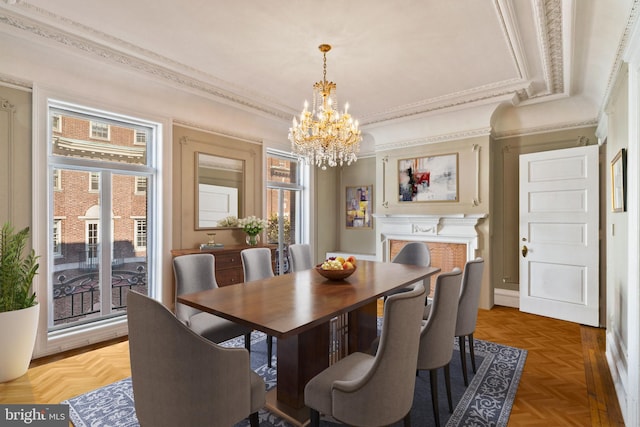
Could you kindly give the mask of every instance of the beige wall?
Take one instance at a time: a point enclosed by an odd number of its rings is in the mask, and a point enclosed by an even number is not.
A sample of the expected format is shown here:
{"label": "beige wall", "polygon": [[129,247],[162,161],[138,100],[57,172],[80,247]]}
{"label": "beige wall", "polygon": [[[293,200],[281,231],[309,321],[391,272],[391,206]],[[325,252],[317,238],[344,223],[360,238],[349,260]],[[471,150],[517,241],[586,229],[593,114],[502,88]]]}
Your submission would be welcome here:
{"label": "beige wall", "polygon": [[196,178],[195,157],[198,152],[224,157],[243,160],[246,173],[244,179],[244,212],[239,213],[239,217],[245,217],[251,215],[262,216],[263,182],[262,166],[263,162],[263,154],[262,145],[220,135],[178,126],[173,126],[173,174],[174,178],[173,187],[173,249],[195,248],[209,240],[207,233],[216,232],[215,242],[229,245],[245,243],[245,235],[240,229],[224,229],[202,230],[197,229],[195,221],[196,191]]}
{"label": "beige wall", "polygon": [[32,225],[32,160],[31,156],[32,148],[31,128],[32,106],[32,96],[30,91],[21,90],[0,86],[0,225],[10,221],[16,230]]}
{"label": "beige wall", "polygon": [[[337,221],[338,238],[337,247],[331,249],[352,253],[375,254],[375,228],[346,228],[346,186],[373,186],[375,192],[376,157],[371,157],[367,158],[362,158],[352,165],[341,168],[337,171],[339,175],[337,185],[338,204],[337,209]],[[375,206],[375,198],[373,193],[372,195],[373,199],[370,205],[373,209]]]}
{"label": "beige wall", "polygon": [[336,250],[339,239],[338,223],[339,219],[338,208],[340,198],[337,190],[338,186],[338,180],[339,168],[329,168],[326,170],[316,169],[312,198],[312,205],[310,209],[315,210],[315,221],[314,228],[311,230],[317,262],[324,259],[326,252]]}
{"label": "beige wall", "polygon": [[[377,185],[375,205],[375,214],[489,214],[491,203],[490,181],[492,169],[490,165],[490,139],[488,135],[477,137],[419,146],[377,153]],[[407,158],[446,154],[458,153],[458,202],[425,202],[399,203],[398,198],[398,160]],[[475,255],[485,258],[485,269],[479,307],[486,309],[493,307],[493,291],[489,281],[491,269],[491,215],[476,226],[479,236],[478,249]],[[475,165],[479,160],[479,168]]]}
{"label": "beige wall", "polygon": [[[610,350],[616,359],[621,358],[623,366],[627,364],[627,354],[631,330],[628,322],[629,310],[629,282],[628,278],[629,266],[627,254],[629,246],[629,214],[625,212],[610,213],[611,199],[611,187],[606,185],[607,195],[603,202],[608,212],[604,237],[607,242],[606,255],[607,311],[609,315],[606,320],[607,335],[613,338],[608,341],[615,347]],[[606,156],[603,162],[606,170],[606,182],[609,183],[611,178],[610,162],[621,148],[629,149],[629,90],[628,75],[625,71],[620,77],[608,116],[609,130],[605,146],[606,150]],[[632,328],[634,333],[637,333],[637,326]]]}

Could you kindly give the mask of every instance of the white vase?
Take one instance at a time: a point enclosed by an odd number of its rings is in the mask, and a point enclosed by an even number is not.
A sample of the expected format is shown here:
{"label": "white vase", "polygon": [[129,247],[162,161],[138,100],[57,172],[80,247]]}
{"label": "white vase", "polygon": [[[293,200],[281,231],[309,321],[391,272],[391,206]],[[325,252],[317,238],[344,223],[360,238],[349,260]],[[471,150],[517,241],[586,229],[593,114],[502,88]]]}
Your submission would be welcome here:
{"label": "white vase", "polygon": [[24,375],[27,371],[32,357],[38,325],[39,311],[39,303],[28,308],[0,313],[0,343],[2,343],[2,349],[0,352],[0,383],[10,381]]}

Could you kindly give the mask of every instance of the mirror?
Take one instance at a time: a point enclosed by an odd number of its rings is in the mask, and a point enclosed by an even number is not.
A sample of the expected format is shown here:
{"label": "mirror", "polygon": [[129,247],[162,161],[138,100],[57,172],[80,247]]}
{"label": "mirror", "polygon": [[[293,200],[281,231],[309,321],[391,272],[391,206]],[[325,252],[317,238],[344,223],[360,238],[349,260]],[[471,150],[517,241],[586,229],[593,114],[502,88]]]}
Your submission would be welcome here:
{"label": "mirror", "polygon": [[204,153],[195,152],[195,164],[197,172],[195,207],[197,229],[205,229],[218,228],[218,221],[229,216],[242,217],[244,208],[244,160],[216,156]]}

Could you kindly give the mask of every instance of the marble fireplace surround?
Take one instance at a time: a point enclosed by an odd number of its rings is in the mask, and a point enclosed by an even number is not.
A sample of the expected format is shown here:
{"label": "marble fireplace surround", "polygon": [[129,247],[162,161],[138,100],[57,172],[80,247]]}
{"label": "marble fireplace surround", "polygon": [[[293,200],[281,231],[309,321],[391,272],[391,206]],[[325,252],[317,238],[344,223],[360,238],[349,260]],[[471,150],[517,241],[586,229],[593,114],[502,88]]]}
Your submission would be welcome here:
{"label": "marble fireplace surround", "polygon": [[386,215],[374,214],[376,225],[376,257],[378,261],[389,261],[390,247],[391,240],[399,240],[461,244],[465,244],[467,252],[466,260],[474,259],[478,256],[479,234],[476,227],[488,214],[451,214],[397,215],[392,214]]}

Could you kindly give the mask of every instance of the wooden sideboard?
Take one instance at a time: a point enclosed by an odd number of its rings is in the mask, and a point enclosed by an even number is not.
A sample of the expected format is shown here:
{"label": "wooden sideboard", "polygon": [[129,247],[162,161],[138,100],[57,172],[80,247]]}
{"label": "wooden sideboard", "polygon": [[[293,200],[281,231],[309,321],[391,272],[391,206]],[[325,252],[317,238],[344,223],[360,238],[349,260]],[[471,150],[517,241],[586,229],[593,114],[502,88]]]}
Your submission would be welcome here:
{"label": "wooden sideboard", "polygon": [[214,255],[215,261],[215,274],[216,280],[219,286],[225,286],[244,282],[244,277],[240,252],[245,249],[256,247],[264,247],[269,248],[272,252],[272,263],[275,272],[276,249],[276,245],[261,245],[257,246],[239,245],[232,245],[217,249],[201,250],[197,248],[187,249],[175,249],[171,251],[173,257],[190,254],[209,253]]}

